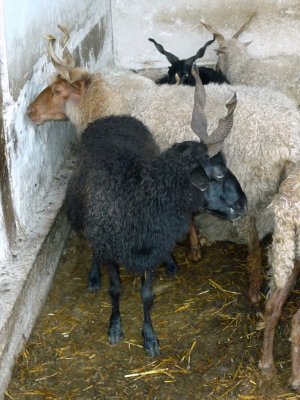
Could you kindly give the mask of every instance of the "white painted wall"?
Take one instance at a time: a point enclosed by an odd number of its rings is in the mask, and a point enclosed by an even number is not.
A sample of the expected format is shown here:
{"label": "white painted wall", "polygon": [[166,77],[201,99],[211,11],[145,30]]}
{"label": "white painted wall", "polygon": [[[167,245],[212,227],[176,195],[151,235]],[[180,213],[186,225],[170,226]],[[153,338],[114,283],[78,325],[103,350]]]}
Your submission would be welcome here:
{"label": "white painted wall", "polygon": [[[252,40],[254,41],[248,48],[251,53],[258,56],[267,55],[300,53],[300,0],[209,0],[153,0],[149,1],[131,0],[130,5],[122,0],[112,0],[112,7],[115,59],[117,64],[131,68],[148,68],[163,67],[168,65],[166,58],[157,51],[152,43],[147,40],[150,36],[163,45],[166,50],[182,58],[191,57],[208,40],[212,37],[199,22],[204,20],[220,31],[226,37],[231,37],[240,27],[253,11],[257,11],[257,15],[245,33],[241,34],[241,39],[246,42]],[[208,49],[206,58],[216,60],[216,56],[213,50],[215,46]]]}
{"label": "white painted wall", "polygon": [[[28,222],[34,214],[37,206],[41,204],[48,189],[57,172],[63,163],[75,136],[69,123],[47,123],[38,127],[32,124],[26,116],[26,108],[40,90],[47,85],[50,75],[55,72],[47,54],[47,42],[45,35],[51,33],[58,37],[60,32],[57,28],[58,23],[68,26],[71,30],[70,51],[74,50],[81,66],[85,66],[91,70],[99,68],[99,65],[112,63],[112,42],[110,1],[84,0],[79,1],[73,0],[41,0],[37,2],[29,0],[0,0],[0,41],[1,83],[3,91],[3,105],[4,127],[14,210],[16,214],[18,234],[26,231]],[[0,209],[0,248],[6,248],[5,234],[2,215]]]}

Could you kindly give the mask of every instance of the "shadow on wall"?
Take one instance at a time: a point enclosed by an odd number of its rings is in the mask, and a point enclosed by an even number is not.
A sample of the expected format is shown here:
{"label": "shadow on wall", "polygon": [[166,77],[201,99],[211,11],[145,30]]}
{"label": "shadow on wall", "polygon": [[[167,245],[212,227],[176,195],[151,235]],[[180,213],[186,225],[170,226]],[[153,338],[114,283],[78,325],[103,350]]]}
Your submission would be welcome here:
{"label": "shadow on wall", "polygon": [[4,228],[8,241],[11,245],[14,240],[16,236],[16,228],[14,211],[12,201],[10,182],[9,175],[8,166],[5,149],[5,139],[3,123],[3,113],[2,106],[3,102],[2,93],[1,80],[0,83],[0,189],[1,187],[0,196],[0,201],[2,206],[3,212],[4,224]]}
{"label": "shadow on wall", "polygon": [[195,7],[179,7],[174,10],[167,9],[161,9],[154,15],[154,19],[157,23],[169,26],[178,20],[183,24],[185,24],[189,27],[194,26],[201,29],[200,22],[203,18],[221,26],[227,25],[230,30],[238,29],[241,21],[251,14],[256,11],[263,18],[266,24],[266,19],[273,23],[277,19],[288,19],[291,21],[299,22],[300,12],[300,5],[299,1],[286,1],[291,4],[283,6],[280,2],[265,0],[266,1],[254,0],[250,2],[247,0],[242,0],[238,2],[234,2],[231,0],[225,0],[221,2],[218,0],[210,0],[209,5],[200,3],[198,13]]}

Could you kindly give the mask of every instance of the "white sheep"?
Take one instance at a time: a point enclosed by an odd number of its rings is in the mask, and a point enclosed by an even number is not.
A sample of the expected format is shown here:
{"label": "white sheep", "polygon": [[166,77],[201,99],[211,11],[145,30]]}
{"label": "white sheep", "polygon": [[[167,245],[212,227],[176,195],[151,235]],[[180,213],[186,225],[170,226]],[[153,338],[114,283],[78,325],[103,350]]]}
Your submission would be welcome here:
{"label": "white sheep", "polygon": [[295,100],[300,106],[300,72],[299,68],[300,62],[300,56],[297,54],[272,56],[263,58],[255,58],[248,53],[247,46],[252,42],[244,44],[238,40],[239,35],[244,31],[255,14],[253,14],[250,18],[231,39],[225,39],[224,36],[209,25],[203,22],[201,23],[206,29],[214,34],[220,46],[217,51],[218,57],[217,69],[219,69],[233,85],[240,84],[263,87],[268,87],[275,90],[279,90]]}
{"label": "white sheep", "polygon": [[[206,88],[207,99],[205,110],[210,130],[218,124],[218,118],[224,114],[224,105],[232,95],[233,90],[238,92],[239,100],[231,133],[225,142],[223,150],[229,168],[237,178],[246,194],[249,208],[247,216],[236,222],[235,227],[243,241],[248,245],[248,263],[250,274],[250,284],[249,295],[252,302],[256,302],[260,299],[259,290],[262,279],[259,237],[263,236],[260,230],[260,220],[272,198],[277,191],[287,164],[300,160],[300,117],[294,102],[279,92],[261,88],[208,84]],[[149,127],[160,147],[164,149],[177,142],[199,139],[190,126],[194,100],[194,89],[190,87],[166,85],[158,86],[150,80],[129,71],[117,71],[100,80],[113,96],[122,100],[122,112],[126,112],[140,119]],[[56,81],[42,92],[28,108],[28,115],[34,121],[39,123],[53,118],[53,109],[65,110],[58,119],[69,118],[80,131],[86,127],[88,123],[102,116],[102,104],[109,101],[103,96],[101,84],[97,87],[95,75],[84,71],[81,76],[70,82],[59,75]],[[272,230],[272,220],[265,217],[263,234]],[[74,68],[62,62],[58,70],[66,69],[71,76]],[[57,96],[50,103],[49,98],[52,92],[61,89],[63,96]],[[210,217],[211,230],[214,231],[215,218]],[[201,217],[198,217],[200,227],[202,232]],[[217,221],[218,226],[223,222]],[[222,226],[226,232],[226,225]]]}
{"label": "white sheep", "polygon": [[[273,345],[275,329],[278,321],[281,315],[283,305],[296,282],[300,269],[300,165],[293,166],[288,176],[280,186],[278,193],[273,199],[269,207],[272,213],[274,220],[274,230],[272,239],[272,243],[269,254],[269,261],[271,265],[271,292],[270,297],[266,304],[264,323],[264,336],[263,353],[259,363],[259,366],[265,374],[270,375],[275,371],[273,355]],[[300,360],[298,355],[300,351],[300,308],[293,316],[291,331],[292,353],[292,371],[291,384],[294,389],[300,389]]]}
{"label": "white sheep", "polygon": [[[235,236],[226,239],[246,242],[248,246],[248,265],[250,272],[250,283],[249,296],[253,302],[257,302],[259,298],[259,289],[262,279],[261,266],[261,253],[259,241],[267,233],[271,232],[273,228],[273,221],[270,217],[270,211],[266,208],[277,191],[286,167],[290,162],[299,160],[300,154],[300,121],[299,114],[294,102],[281,93],[261,88],[237,86],[232,86],[211,84],[206,86],[207,102],[205,109],[210,131],[218,123],[217,118],[222,112],[225,102],[230,96],[231,91],[235,90],[239,96],[239,100],[231,133],[224,143],[223,151],[229,168],[238,179],[247,196],[249,209],[247,215],[240,220],[232,224],[209,215],[199,215],[197,219],[202,234],[206,234],[202,219],[209,221],[208,225],[211,232],[215,232],[214,239],[219,239],[216,227],[220,227],[223,236],[227,233],[232,234],[233,225],[236,231]],[[189,88],[181,86],[173,87],[168,86],[156,88],[149,87],[133,94],[126,91],[130,99],[129,109],[131,114],[142,119],[153,133],[161,148],[165,148],[177,141],[181,141],[196,137],[189,126],[193,99],[193,94]],[[127,98],[124,91],[123,97]],[[164,117],[159,116],[163,113]]]}

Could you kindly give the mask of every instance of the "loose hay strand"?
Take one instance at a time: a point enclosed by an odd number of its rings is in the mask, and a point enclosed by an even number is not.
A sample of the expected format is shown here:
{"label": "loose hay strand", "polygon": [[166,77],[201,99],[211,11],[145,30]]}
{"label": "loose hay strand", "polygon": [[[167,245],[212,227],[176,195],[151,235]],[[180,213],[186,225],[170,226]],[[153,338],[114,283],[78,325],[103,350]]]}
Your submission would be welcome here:
{"label": "loose hay strand", "polygon": [[243,294],[241,292],[237,292],[224,289],[222,286],[211,279],[209,279],[209,281],[213,287],[214,287],[224,293],[239,295]]}
{"label": "loose hay strand", "polygon": [[[166,374],[166,371],[170,370],[167,368],[163,368],[165,369],[157,369],[151,370],[135,373],[124,375],[125,378],[132,377],[140,377],[149,375],[158,374]],[[168,373],[167,375],[169,375]]]}

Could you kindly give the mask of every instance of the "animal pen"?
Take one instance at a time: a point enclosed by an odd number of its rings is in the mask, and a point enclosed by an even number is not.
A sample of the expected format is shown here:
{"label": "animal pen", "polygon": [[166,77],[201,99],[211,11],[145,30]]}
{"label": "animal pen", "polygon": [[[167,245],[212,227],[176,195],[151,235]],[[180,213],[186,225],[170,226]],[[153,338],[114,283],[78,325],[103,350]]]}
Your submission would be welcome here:
{"label": "animal pen", "polygon": [[[156,85],[154,81],[168,75],[169,67],[180,60],[196,62],[207,75],[207,68],[213,68],[215,77],[218,60],[224,53],[224,40],[230,38],[249,20],[238,39],[247,45],[247,51],[253,60],[272,59],[279,66],[290,57],[297,60],[300,53],[300,0],[235,1],[231,0],[146,1],[94,0],[51,2],[41,0],[38,7],[30,1],[0,0],[0,119],[0,398],[9,399],[237,399],[297,399],[299,387],[295,314],[298,308],[299,284],[293,285],[275,330],[273,363],[266,331],[267,319],[274,311],[264,312],[270,291],[274,294],[283,281],[276,251],[281,248],[275,244],[284,241],[279,232],[287,232],[287,218],[275,220],[276,240],[272,241],[274,219],[293,209],[293,232],[297,232],[297,197],[290,208],[283,184],[277,199],[285,213],[274,213],[274,197],[291,164],[297,163],[300,153],[300,119],[297,98],[300,81],[299,71],[291,85],[297,100],[271,87],[252,87],[251,82],[227,83],[228,75],[221,76],[221,84],[211,83],[205,85],[208,132],[212,132],[222,116],[226,122],[226,104],[237,92],[237,105],[233,115],[233,126],[222,148],[226,164],[239,181],[248,198],[248,210],[242,218],[233,222],[202,213],[194,218],[202,247],[192,246],[195,234],[179,241],[173,253],[178,267],[176,276],[167,276],[164,264],[156,270],[153,288],[155,299],[151,315],[159,341],[160,354],[149,357],[143,347],[142,325],[143,310],[140,298],[140,279],[121,268],[122,293],[120,306],[124,335],[118,344],[108,344],[107,329],[111,308],[109,277],[105,267],[102,272],[100,289],[91,294],[88,290],[88,278],[93,256],[89,241],[73,230],[62,206],[69,180],[78,163],[81,134],[86,126],[70,117],[62,106],[59,114],[44,117],[50,109],[47,103],[44,114],[35,118],[32,102],[43,89],[55,82],[57,72],[70,82],[75,94],[75,102],[86,93],[86,87],[77,81],[72,69],[58,64],[73,60],[85,77],[100,73],[106,92],[101,116],[129,114],[142,120],[150,129],[162,150],[179,141],[200,139],[190,129],[193,109],[195,86],[184,85],[186,71],[166,85]],[[89,116],[94,116],[94,104],[87,104]],[[246,142],[248,147],[239,150],[239,144]],[[285,271],[287,281],[292,271]],[[297,250],[297,237],[292,244]],[[198,50],[207,43],[204,52]],[[254,165],[246,165],[253,158]],[[209,26],[209,32],[201,22]]]}

